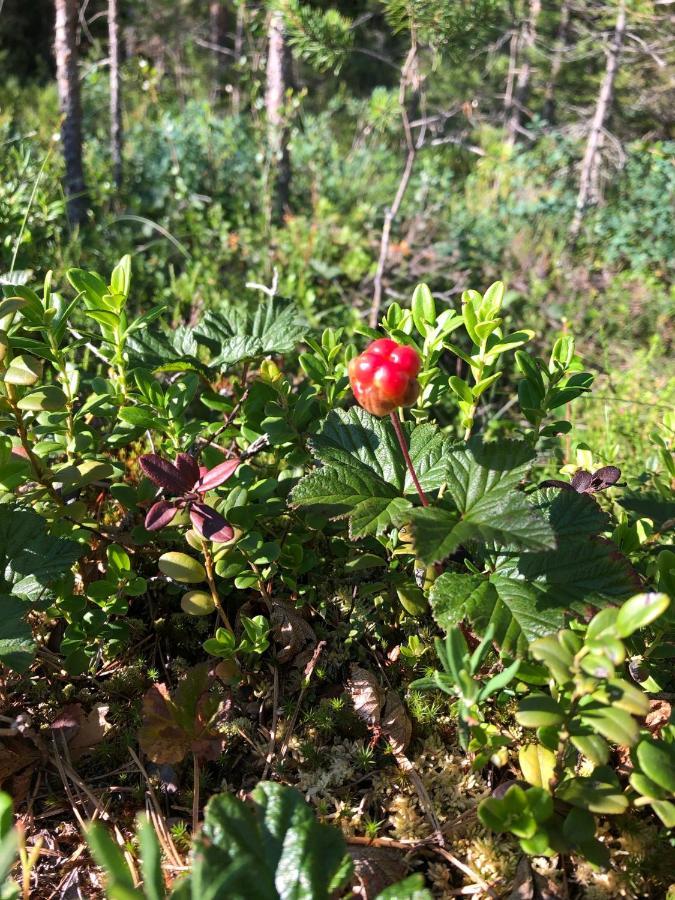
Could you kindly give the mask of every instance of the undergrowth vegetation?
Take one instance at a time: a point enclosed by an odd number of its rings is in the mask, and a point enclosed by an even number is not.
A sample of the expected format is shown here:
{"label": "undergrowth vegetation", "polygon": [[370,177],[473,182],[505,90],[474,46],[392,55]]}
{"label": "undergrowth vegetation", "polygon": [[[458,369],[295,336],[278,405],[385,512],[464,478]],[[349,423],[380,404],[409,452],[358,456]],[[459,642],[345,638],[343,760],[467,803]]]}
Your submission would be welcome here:
{"label": "undergrowth vegetation", "polygon": [[[569,331],[556,338],[545,357],[534,351],[536,335],[504,308],[505,289],[466,290],[458,305],[437,302],[424,283],[406,306],[391,304],[377,330],[332,328],[311,335],[299,306],[264,288],[255,313],[227,304],[203,313],[189,327],[168,327],[166,307],[140,309],[127,255],[108,276],[71,268],[63,284],[6,286],[2,305],[2,658],[6,686],[32,715],[7,716],[9,767],[4,772],[21,796],[20,783],[52,752],[67,785],[74,755],[86,754],[89,774],[115,770],[135,793],[126,750],[147,779],[159,839],[150,823],[140,824],[142,889],[132,844],[124,844],[121,818],[128,803],[109,775],[107,804],[85,793],[108,820],[114,807],[118,845],[100,823],[87,832],[94,857],[108,872],[110,896],[165,896],[160,864],[181,865],[188,835],[159,825],[163,802],[191,813],[195,836],[202,804],[220,786],[253,791],[253,808],[222,794],[208,802],[189,878],[178,878],[172,896],[244,896],[251,868],[268,873],[256,896],[326,896],[351,882],[360,860],[346,855],[345,838],[329,824],[318,825],[293,783],[311,800],[323,821],[341,826],[348,844],[409,848],[419,874],[384,896],[423,896],[423,874],[438,891],[449,889],[454,877],[437,863],[460,841],[470,863],[458,869],[477,892],[505,888],[515,876],[556,882],[564,872],[547,860],[571,859],[571,876],[591,882],[608,868],[615,885],[660,883],[656,822],[675,824],[674,731],[667,702],[675,556],[664,539],[671,520],[674,471],[668,419],[652,436],[649,466],[622,482],[621,466],[598,465],[589,450],[563,467],[559,455],[576,410],[593,389]],[[517,414],[506,425],[484,407],[487,397],[511,395]],[[630,833],[637,849],[638,871],[626,870],[611,857]],[[536,863],[516,876],[514,842]],[[20,843],[25,877],[42,864]],[[5,829],[6,867],[16,832]],[[297,871],[284,855],[303,853]]]}

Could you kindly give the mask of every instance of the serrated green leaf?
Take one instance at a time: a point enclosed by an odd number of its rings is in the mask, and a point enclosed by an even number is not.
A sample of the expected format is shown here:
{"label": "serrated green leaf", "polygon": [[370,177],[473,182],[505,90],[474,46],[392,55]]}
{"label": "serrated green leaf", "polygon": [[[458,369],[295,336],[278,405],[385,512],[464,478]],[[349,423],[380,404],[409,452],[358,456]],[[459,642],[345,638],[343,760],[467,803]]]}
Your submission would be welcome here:
{"label": "serrated green leaf", "polygon": [[442,508],[431,507],[427,508],[410,510],[408,515],[416,553],[424,563],[429,564],[441,561],[455,551],[461,542],[461,536],[456,530],[458,519],[457,514]]}
{"label": "serrated green leaf", "polygon": [[441,629],[448,630],[465,618],[469,619],[481,634],[485,630],[497,598],[496,590],[487,578],[482,576],[462,574],[453,572],[445,572],[435,581],[429,596],[433,617]]}
{"label": "serrated green leaf", "polygon": [[453,501],[459,513],[459,520],[453,524],[452,512],[444,510],[416,510],[412,517],[412,527],[417,554],[427,563],[439,562],[461,545],[473,543],[486,543],[504,547],[541,549],[556,546],[552,528],[543,516],[531,506],[527,497],[516,488],[528,469],[532,449],[519,442],[499,442],[488,446],[475,439],[467,444],[450,448],[447,460],[447,493]]}
{"label": "serrated green leaf", "polygon": [[525,640],[530,642],[559,630],[563,627],[566,607],[552,596],[523,580],[507,578],[498,574],[491,576],[490,581],[494,585],[502,605],[495,608],[494,617],[496,612],[501,614],[500,626],[496,631],[495,637],[500,647],[505,651],[522,634]]}
{"label": "serrated green leaf", "polygon": [[0,593],[8,593],[27,601],[37,601],[54,580],[69,570],[71,566],[84,552],[84,547],[66,538],[54,537],[48,533],[45,520],[31,510],[13,508],[4,504],[0,509]]}
{"label": "serrated green leaf", "polygon": [[195,330],[196,339],[210,350],[212,356],[211,365],[220,370],[244,361],[257,358],[274,353],[278,354],[291,352],[306,335],[307,326],[298,309],[295,305],[281,301],[277,298],[270,298],[260,304],[251,318],[244,309],[227,306],[215,312],[210,310],[198,324]]}
{"label": "serrated green leaf", "polygon": [[581,494],[574,491],[561,490],[557,488],[545,488],[534,492],[529,496],[534,506],[547,516],[559,540],[565,537],[579,537],[583,535],[599,534],[609,526],[609,517],[600,507],[594,497],[588,494]]}
{"label": "serrated green leaf", "polygon": [[[340,410],[333,411],[322,424],[321,431],[310,441],[313,454],[323,463],[322,467],[304,477],[291,492],[289,500],[293,505],[317,507],[336,517],[349,515],[352,537],[379,533],[400,519],[402,514],[411,505],[402,494],[416,496],[416,491],[409,477],[391,424],[354,407],[347,412]],[[444,452],[445,441],[439,430],[427,424],[407,429],[411,456],[424,490],[431,492],[443,483],[445,471]]]}
{"label": "serrated green leaf", "polygon": [[190,877],[193,896],[215,900],[222,897],[242,898],[250,896],[252,873],[255,873],[256,897],[262,900],[328,900],[331,894],[350,874],[350,866],[345,864],[345,845],[341,834],[337,829],[317,822],[311,809],[296,790],[274,783],[261,782],[252,793],[253,806],[228,795],[215,796],[207,805],[202,833],[198,839],[193,871]]}
{"label": "serrated green leaf", "polygon": [[536,607],[554,616],[555,620],[547,630],[541,630],[532,637],[542,636],[562,628],[562,613],[572,608],[583,614],[589,605],[599,607],[630,595],[634,587],[635,574],[629,561],[618,553],[612,544],[599,540],[562,538],[556,550],[537,552],[524,552],[516,559],[505,559],[492,581],[498,581],[506,593],[511,590],[509,583],[521,582],[536,598]]}
{"label": "serrated green leaf", "polygon": [[129,357],[130,367],[141,367],[155,371],[196,371],[208,376],[209,370],[198,358],[199,347],[194,332],[190,329],[180,328],[170,332],[158,331],[152,332],[147,329],[140,329],[127,335],[125,343],[126,352]]}
{"label": "serrated green leaf", "polygon": [[5,665],[18,672],[26,672],[34,657],[37,645],[33,638],[32,629],[26,621],[25,616],[27,611],[25,602],[8,594],[0,594],[0,660]]}

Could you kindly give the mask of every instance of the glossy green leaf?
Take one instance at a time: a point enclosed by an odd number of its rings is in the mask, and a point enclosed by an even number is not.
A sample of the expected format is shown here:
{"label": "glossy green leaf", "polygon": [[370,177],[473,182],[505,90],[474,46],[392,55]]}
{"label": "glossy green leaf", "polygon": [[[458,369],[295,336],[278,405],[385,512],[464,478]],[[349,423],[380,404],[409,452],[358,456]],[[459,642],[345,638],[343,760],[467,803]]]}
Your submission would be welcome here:
{"label": "glossy green leaf", "polygon": [[172,551],[166,553],[161,556],[158,562],[158,567],[162,573],[173,580],[183,583],[198,583],[203,582],[206,578],[206,572],[202,564],[197,560],[184,553],[176,551]]}
{"label": "glossy green leaf", "polygon": [[562,781],[555,791],[557,797],[572,805],[598,814],[617,815],[625,812],[629,804],[628,798],[624,795],[618,780],[612,770],[604,766],[597,768],[590,777],[573,776]]}
{"label": "glossy green leaf", "polygon": [[624,710],[614,707],[607,707],[599,703],[583,707],[581,717],[583,723],[610,741],[620,746],[630,747],[637,741],[639,730],[636,720]]}
{"label": "glossy green leaf", "polygon": [[436,310],[434,300],[431,292],[429,288],[426,284],[422,283],[417,285],[413,293],[411,304],[411,308],[413,321],[417,330],[422,337],[426,336],[429,326],[433,326],[436,320]]}
{"label": "glossy green leaf", "polygon": [[624,604],[619,611],[615,624],[616,630],[620,637],[628,637],[637,630],[646,626],[663,614],[669,605],[671,599],[664,593],[642,593],[634,596]]}
{"label": "glossy green leaf", "polygon": [[19,355],[12,359],[3,376],[3,379],[6,383],[18,386],[32,386],[42,377],[43,367],[42,361],[31,356],[25,355]]}
{"label": "glossy green leaf", "polygon": [[62,389],[54,385],[48,385],[31,392],[27,394],[18,401],[17,405],[21,410],[38,412],[43,411],[57,411],[65,408],[68,399]]}
{"label": "glossy green leaf", "polygon": [[531,785],[548,790],[549,783],[553,775],[556,759],[555,753],[540,744],[530,744],[520,748],[518,755],[519,764],[524,777]]}
{"label": "glossy green leaf", "polygon": [[561,724],[565,719],[565,712],[563,707],[549,695],[534,693],[523,698],[520,702],[516,717],[517,721],[524,727],[533,728]]}
{"label": "glossy green leaf", "polygon": [[675,744],[653,738],[643,738],[639,743],[635,751],[638,763],[641,769],[649,779],[662,788],[675,796]]}

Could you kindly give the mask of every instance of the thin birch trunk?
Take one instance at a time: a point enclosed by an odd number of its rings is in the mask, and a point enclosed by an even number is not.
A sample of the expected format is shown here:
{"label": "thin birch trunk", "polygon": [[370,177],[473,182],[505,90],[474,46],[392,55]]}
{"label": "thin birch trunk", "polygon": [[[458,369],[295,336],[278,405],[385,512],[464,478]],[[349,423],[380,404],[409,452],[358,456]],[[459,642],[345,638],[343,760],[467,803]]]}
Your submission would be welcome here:
{"label": "thin birch trunk", "polygon": [[570,0],[563,0],[560,11],[558,29],[551,59],[551,65],[545,91],[543,114],[544,119],[551,124],[555,124],[556,114],[556,90],[561,69],[569,38],[570,14]]}
{"label": "thin birch trunk", "polygon": [[[225,47],[227,36],[227,10],[223,0],[211,0],[209,8],[210,20],[210,41],[214,48]],[[225,54],[217,51],[213,53],[212,98],[217,99],[222,92],[226,66]]]}
{"label": "thin birch trunk", "polygon": [[285,122],[285,97],[288,81],[288,53],[286,43],[283,15],[279,10],[271,12],[268,30],[268,52],[266,74],[266,89],[265,100],[270,156],[271,220],[279,223],[288,207],[291,175],[288,147],[288,129]]}
{"label": "thin birch trunk", "polygon": [[605,122],[612,103],[613,92],[624,36],[626,20],[625,0],[619,0],[617,15],[613,36],[607,51],[607,59],[605,72],[600,89],[581,168],[580,182],[574,216],[570,227],[569,236],[573,243],[578,236],[585,211],[597,189],[600,161],[600,151]]}
{"label": "thin birch trunk", "polygon": [[408,187],[413,170],[418,148],[413,137],[408,110],[408,90],[412,89],[411,105],[416,103],[420,83],[417,62],[417,44],[413,33],[411,46],[402,70],[399,85],[399,107],[406,145],[406,159],[404,167],[392,205],[385,214],[377,266],[373,284],[373,296],[369,316],[369,324],[371,328],[377,328],[382,303],[383,281],[389,250],[392,225],[398,213]]}
{"label": "thin birch trunk", "polygon": [[514,144],[520,131],[528,99],[532,69],[531,57],[536,41],[538,20],[541,10],[541,0],[530,0],[527,17],[520,27],[516,50],[516,62],[517,68],[514,87],[508,110],[507,127],[507,140],[509,144]]}
{"label": "thin birch trunk", "polygon": [[122,187],[123,165],[122,160],[123,150],[122,110],[121,97],[120,66],[120,48],[118,14],[118,0],[108,0],[108,24],[110,71],[110,131],[111,153],[114,183],[118,189]]}
{"label": "thin birch trunk", "polygon": [[77,8],[77,0],[55,0],[55,50],[58,98],[62,117],[61,138],[65,169],[65,190],[67,201],[67,215],[71,225],[80,225],[86,216],[88,205],[82,160],[82,121],[76,38]]}

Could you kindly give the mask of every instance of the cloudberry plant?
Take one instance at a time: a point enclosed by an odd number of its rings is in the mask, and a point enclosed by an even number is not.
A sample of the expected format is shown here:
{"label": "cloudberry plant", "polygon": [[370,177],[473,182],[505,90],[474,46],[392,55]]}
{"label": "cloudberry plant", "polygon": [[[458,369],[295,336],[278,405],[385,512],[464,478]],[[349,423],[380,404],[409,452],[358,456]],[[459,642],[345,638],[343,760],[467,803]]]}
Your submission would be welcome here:
{"label": "cloudberry plant", "polygon": [[420,387],[417,379],[421,366],[421,359],[413,347],[400,344],[390,338],[382,338],[372,342],[362,354],[352,359],[349,365],[349,375],[351,387],[359,405],[374,416],[382,417],[389,414],[406,464],[423,506],[428,506],[428,500],[421,486],[412,462],[397,412],[398,408],[412,406],[419,394]]}

